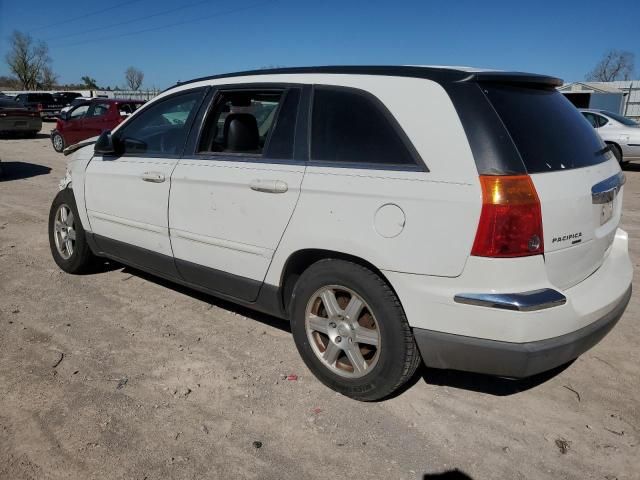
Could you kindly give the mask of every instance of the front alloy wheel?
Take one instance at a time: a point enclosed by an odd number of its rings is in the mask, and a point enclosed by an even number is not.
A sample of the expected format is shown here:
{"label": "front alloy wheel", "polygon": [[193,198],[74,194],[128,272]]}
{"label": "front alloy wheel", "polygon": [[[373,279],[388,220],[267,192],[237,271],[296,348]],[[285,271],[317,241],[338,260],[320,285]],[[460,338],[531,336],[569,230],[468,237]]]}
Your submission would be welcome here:
{"label": "front alloy wheel", "polygon": [[75,220],[72,210],[68,205],[63,203],[58,208],[55,216],[54,227],[54,236],[55,244],[59,254],[64,260],[68,260],[73,255],[75,242],[76,241]]}

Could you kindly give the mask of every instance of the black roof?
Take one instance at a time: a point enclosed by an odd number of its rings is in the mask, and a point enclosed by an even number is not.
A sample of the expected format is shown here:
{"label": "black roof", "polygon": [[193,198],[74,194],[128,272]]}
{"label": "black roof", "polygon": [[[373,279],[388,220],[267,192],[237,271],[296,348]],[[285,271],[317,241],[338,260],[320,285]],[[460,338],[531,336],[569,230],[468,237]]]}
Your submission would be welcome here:
{"label": "black roof", "polygon": [[507,83],[523,83],[555,87],[562,85],[563,81],[556,77],[520,72],[494,71],[471,71],[449,67],[397,66],[373,66],[362,65],[358,66],[328,66],[294,67],[253,70],[202,77],[184,82],[178,82],[174,87],[200,81],[227,78],[246,76],[284,74],[341,74],[395,76],[421,78],[432,80],[439,83],[448,82],[475,82],[479,81]]}

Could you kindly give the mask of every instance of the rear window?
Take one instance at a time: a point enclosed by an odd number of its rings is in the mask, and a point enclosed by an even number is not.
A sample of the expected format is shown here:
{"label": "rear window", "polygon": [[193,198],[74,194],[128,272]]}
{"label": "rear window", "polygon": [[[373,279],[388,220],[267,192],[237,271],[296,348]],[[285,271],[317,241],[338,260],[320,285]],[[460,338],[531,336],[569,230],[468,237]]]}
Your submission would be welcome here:
{"label": "rear window", "polygon": [[483,90],[501,118],[521,156],[528,173],[538,173],[585,167],[604,162],[610,157],[604,144],[578,110],[560,93],[555,90],[531,88],[521,86],[494,84],[482,84]]}

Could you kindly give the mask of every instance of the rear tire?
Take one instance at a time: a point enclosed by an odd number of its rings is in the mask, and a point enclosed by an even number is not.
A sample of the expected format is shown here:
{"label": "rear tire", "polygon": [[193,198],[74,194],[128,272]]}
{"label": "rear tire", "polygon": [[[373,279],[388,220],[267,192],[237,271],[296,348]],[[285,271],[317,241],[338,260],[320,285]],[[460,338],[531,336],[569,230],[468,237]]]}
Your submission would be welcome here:
{"label": "rear tire", "polygon": [[311,265],[301,276],[297,282],[292,296],[291,327],[296,346],[305,363],[318,379],[330,388],[351,398],[364,401],[375,401],[389,396],[409,380],[414,374],[421,361],[420,355],[403,309],[396,295],[387,283],[376,273],[358,264],[342,260],[326,259]]}
{"label": "rear tire", "polygon": [[73,274],[79,274],[89,272],[96,264],[96,257],[91,251],[86,239],[86,234],[81,224],[72,190],[66,189],[59,192],[54,199],[51,206],[48,223],[50,248],[54,261],[63,271]]}
{"label": "rear tire", "polygon": [[65,147],[65,143],[64,138],[58,133],[56,133],[52,135],[51,139],[53,146],[54,150],[59,153],[62,153]]}

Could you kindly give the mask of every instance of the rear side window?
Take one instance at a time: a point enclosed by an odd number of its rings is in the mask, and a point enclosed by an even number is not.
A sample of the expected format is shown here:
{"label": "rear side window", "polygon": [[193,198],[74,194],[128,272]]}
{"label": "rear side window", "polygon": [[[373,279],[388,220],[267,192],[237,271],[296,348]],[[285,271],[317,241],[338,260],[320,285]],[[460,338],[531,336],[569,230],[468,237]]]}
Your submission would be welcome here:
{"label": "rear side window", "polygon": [[335,87],[317,87],[314,92],[313,103],[311,146],[311,160],[344,164],[372,164],[400,166],[417,164],[408,144],[401,136],[400,128],[379,100],[364,92],[354,89]]}
{"label": "rear side window", "polygon": [[28,101],[31,102],[39,102],[50,103],[54,102],[54,97],[50,94],[28,94]]}
{"label": "rear side window", "polygon": [[551,89],[542,89],[511,85],[485,84],[481,87],[502,120],[519,152],[528,173],[537,173],[585,167],[604,162],[610,157],[602,141],[577,109],[561,93]]}

